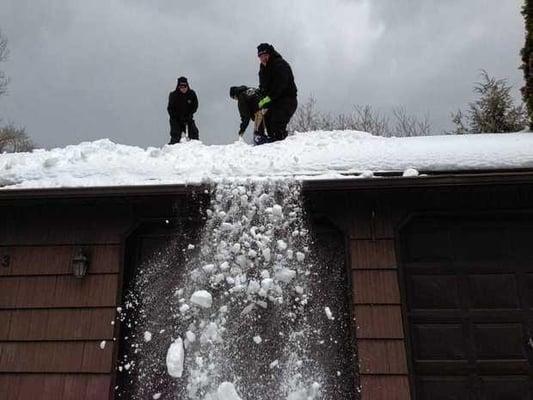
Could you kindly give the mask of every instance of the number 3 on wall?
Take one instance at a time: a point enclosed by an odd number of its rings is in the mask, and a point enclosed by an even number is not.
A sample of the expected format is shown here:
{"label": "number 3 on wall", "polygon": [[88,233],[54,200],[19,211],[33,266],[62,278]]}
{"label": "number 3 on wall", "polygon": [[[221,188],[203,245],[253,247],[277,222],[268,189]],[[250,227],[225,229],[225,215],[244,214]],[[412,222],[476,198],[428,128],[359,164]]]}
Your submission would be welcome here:
{"label": "number 3 on wall", "polygon": [[0,258],[0,265],[3,267],[9,267],[10,261],[10,256],[8,255],[1,255]]}

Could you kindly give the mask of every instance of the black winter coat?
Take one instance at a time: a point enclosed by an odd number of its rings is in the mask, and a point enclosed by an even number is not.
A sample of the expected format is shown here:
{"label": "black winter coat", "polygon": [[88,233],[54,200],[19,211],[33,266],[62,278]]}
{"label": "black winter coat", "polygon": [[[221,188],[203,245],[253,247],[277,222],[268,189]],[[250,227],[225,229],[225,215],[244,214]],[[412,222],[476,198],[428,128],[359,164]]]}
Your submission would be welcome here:
{"label": "black winter coat", "polygon": [[181,93],[181,92],[177,87],[174,91],[169,94],[169,99],[168,103],[167,110],[171,119],[174,120],[183,122],[192,120],[193,114],[197,111],[198,107],[198,100],[196,94],[194,90],[190,89],[185,93]]}
{"label": "black winter coat", "polygon": [[266,65],[260,65],[259,75],[260,89],[262,96],[270,96],[272,103],[275,106],[276,100],[286,98],[296,98],[297,94],[297,89],[291,68],[287,61],[284,60],[280,54],[274,51],[271,55],[269,60]]}
{"label": "black winter coat", "polygon": [[240,129],[241,133],[245,131],[249,124],[250,120],[254,120],[255,113],[259,110],[258,103],[260,99],[259,93],[258,89],[245,86],[240,86],[235,88],[238,104],[238,108],[241,119]]}

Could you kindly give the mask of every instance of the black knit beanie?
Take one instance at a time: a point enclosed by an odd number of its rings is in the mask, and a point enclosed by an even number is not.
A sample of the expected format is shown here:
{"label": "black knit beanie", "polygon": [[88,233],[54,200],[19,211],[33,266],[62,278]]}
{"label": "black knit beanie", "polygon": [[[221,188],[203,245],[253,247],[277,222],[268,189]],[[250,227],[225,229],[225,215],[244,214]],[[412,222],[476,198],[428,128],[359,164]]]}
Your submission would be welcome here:
{"label": "black knit beanie", "polygon": [[177,82],[178,86],[181,84],[186,84],[188,87],[188,82],[186,77],[181,76],[181,77],[178,78]]}
{"label": "black knit beanie", "polygon": [[257,46],[258,56],[265,53],[272,54],[273,50],[274,52],[274,48],[271,44],[267,43],[262,43]]}

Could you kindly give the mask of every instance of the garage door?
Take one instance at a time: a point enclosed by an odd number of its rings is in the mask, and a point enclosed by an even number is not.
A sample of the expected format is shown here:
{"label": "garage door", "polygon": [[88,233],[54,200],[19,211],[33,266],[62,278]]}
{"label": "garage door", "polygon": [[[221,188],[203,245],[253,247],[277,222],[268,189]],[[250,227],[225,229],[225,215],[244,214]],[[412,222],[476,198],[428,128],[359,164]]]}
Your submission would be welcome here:
{"label": "garage door", "polygon": [[399,252],[409,350],[413,392],[416,400],[529,400],[533,398],[533,219],[531,215],[502,214],[477,216],[422,216],[414,218],[399,231]]}

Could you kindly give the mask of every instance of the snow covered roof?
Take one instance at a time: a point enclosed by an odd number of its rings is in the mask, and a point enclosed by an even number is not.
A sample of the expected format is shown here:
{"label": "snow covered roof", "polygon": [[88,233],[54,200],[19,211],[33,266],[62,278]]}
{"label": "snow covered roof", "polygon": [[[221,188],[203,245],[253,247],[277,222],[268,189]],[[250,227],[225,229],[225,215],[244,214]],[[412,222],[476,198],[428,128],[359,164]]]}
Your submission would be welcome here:
{"label": "snow covered roof", "polygon": [[364,132],[350,131],[316,131],[296,134],[281,142],[255,147],[239,141],[229,145],[205,145],[197,141],[193,141],[170,146],[142,148],[116,144],[107,139],[48,150],[39,149],[30,153],[0,154],[0,189],[47,188],[197,184],[235,178],[293,177],[304,180],[333,180],[341,178],[371,178],[377,173],[395,172],[408,176],[416,176],[418,171],[431,172],[479,170],[533,169],[533,134],[525,132],[509,134],[491,134],[397,138],[376,137]]}

